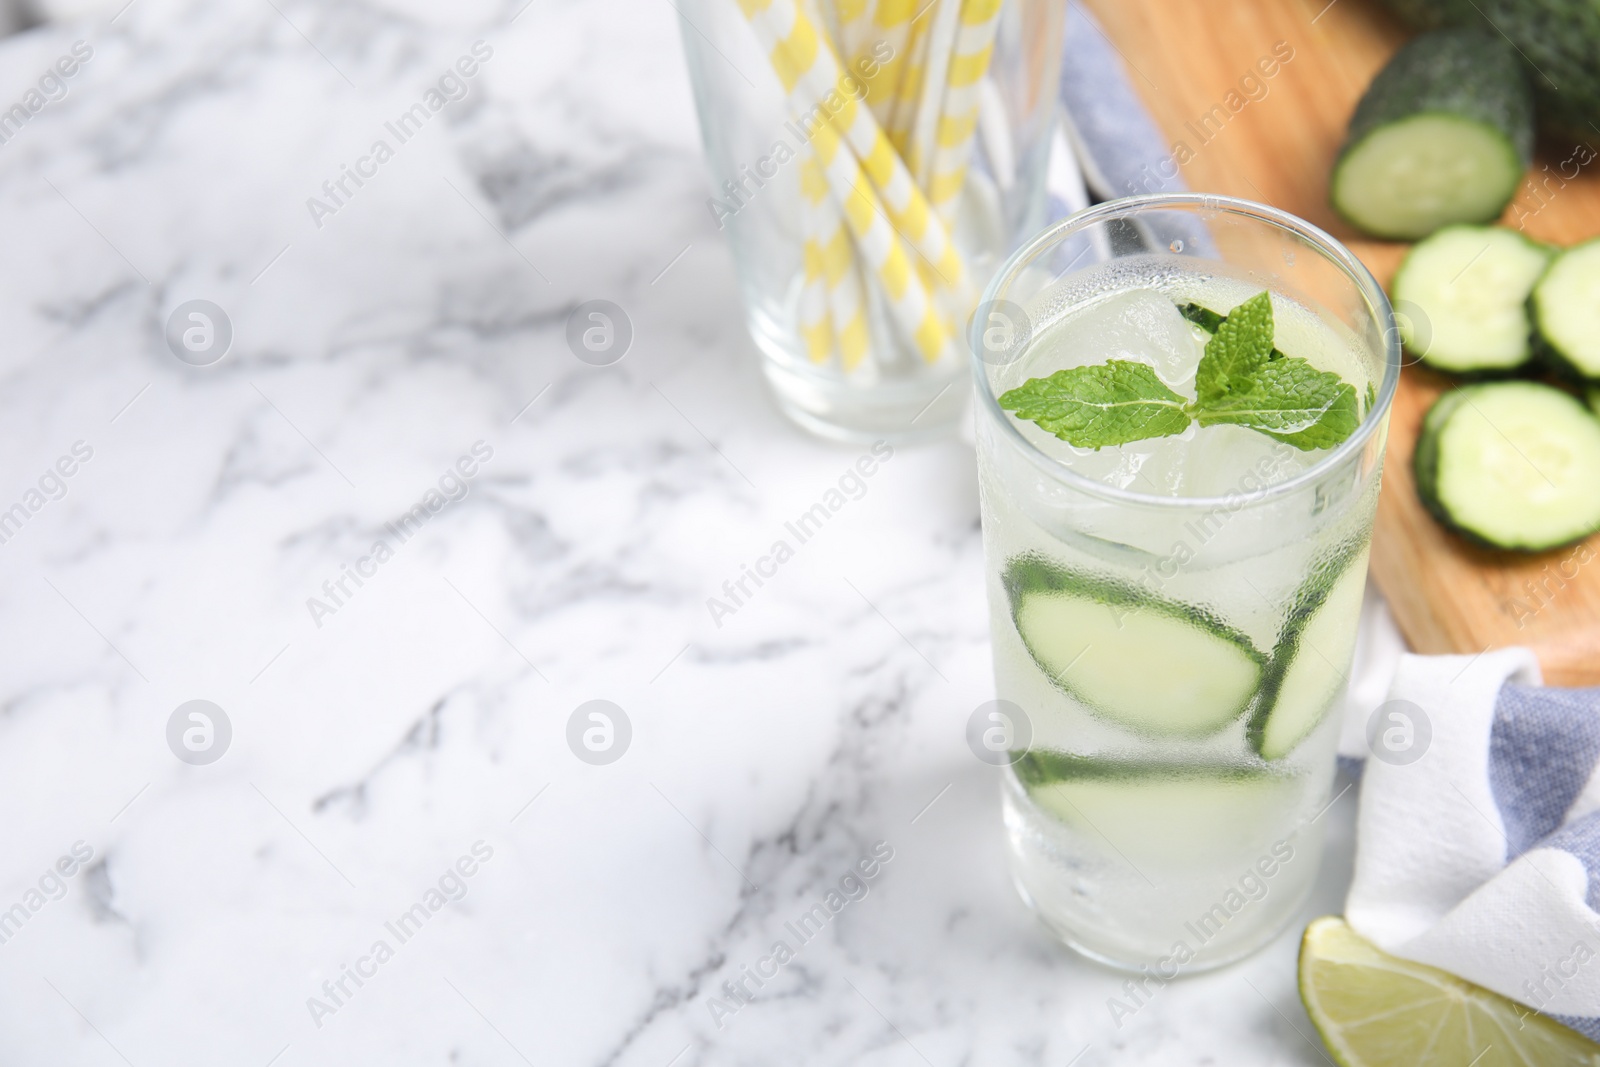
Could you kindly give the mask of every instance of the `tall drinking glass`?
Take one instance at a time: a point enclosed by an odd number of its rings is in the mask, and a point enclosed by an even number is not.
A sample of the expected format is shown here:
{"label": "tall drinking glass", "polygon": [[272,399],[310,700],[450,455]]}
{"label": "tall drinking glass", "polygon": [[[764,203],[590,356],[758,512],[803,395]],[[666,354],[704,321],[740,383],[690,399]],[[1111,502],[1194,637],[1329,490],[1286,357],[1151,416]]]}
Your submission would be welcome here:
{"label": "tall drinking glass", "polygon": [[779,409],[807,430],[829,439],[911,441],[952,435],[968,404],[964,329],[983,287],[1006,256],[1045,222],[1045,188],[1063,47],[1066,0],[919,0],[675,0],[711,181],[705,208],[729,241],[760,366]]}
{"label": "tall drinking glass", "polygon": [[[1313,885],[1335,768],[1338,716],[1357,632],[1390,405],[1399,374],[1399,347],[1385,293],[1352,254],[1323,231],[1279,210],[1231,198],[1185,194],[1127,198],[1091,208],[1049,229],[1015,254],[991,282],[974,322],[979,482],[998,698],[995,720],[1009,737],[1002,806],[1015,884],[1028,904],[1067,944],[1096,959],[1166,978],[1227,963],[1260,947],[1291,919]],[[1345,438],[1330,447],[1302,447],[1244,425],[1190,425],[1181,433],[1099,448],[1077,448],[1018,415],[1008,391],[1060,370],[1117,360],[1146,364],[1176,395],[1194,397],[1196,369],[1223,316],[1263,290],[1271,295],[1274,359],[1303,360],[1353,387]]]}

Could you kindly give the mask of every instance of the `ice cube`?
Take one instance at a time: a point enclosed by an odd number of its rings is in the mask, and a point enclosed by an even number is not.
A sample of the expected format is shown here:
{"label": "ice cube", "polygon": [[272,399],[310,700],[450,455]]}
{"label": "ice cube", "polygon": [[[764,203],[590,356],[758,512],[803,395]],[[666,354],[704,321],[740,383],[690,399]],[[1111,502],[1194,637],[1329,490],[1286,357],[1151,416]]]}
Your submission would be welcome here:
{"label": "ice cube", "polygon": [[1113,487],[1147,495],[1175,496],[1184,494],[1188,468],[1185,456],[1189,441],[1195,437],[1197,427],[1192,426],[1182,434],[1171,437],[1146,439],[1094,450],[1075,447],[1030,423],[1022,421],[1019,426],[1023,433],[1040,451],[1064,464],[1077,474]]}
{"label": "ice cube", "polygon": [[1152,289],[1134,289],[1121,292],[1070,315],[1045,330],[1032,346],[1020,369],[1022,379],[1046,376],[1060,369],[1099,364],[1115,358],[1151,365],[1163,382],[1184,396],[1191,395],[1194,373],[1204,348],[1171,299]]}
{"label": "ice cube", "polygon": [[1291,478],[1313,465],[1325,452],[1304,452],[1249,428],[1225,424],[1204,427],[1185,448],[1182,495],[1193,497],[1226,497],[1231,494],[1242,495]]}
{"label": "ice cube", "polygon": [[[1075,448],[1026,420],[1018,420],[1019,430],[1041,450],[1081,475],[1107,485],[1145,495],[1179,497],[1222,497],[1282,481],[1308,468],[1322,453],[1305,453],[1251,430],[1225,424],[1202,428],[1194,423],[1182,434],[1093,450]],[[1187,400],[1193,398],[1194,378],[1208,335],[1183,318],[1171,298],[1154,289],[1124,290],[1071,314],[1042,332],[1019,363],[1007,368],[1003,389],[1068,368],[1100,364],[1114,358],[1148,364],[1169,387]]]}

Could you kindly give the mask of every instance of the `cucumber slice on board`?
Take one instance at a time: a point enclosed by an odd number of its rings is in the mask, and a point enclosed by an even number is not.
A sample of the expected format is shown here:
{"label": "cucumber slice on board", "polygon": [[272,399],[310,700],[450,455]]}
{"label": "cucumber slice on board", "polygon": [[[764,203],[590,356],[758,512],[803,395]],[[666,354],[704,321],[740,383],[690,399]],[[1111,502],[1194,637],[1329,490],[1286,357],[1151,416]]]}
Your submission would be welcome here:
{"label": "cucumber slice on board", "polygon": [[1443,394],[1425,417],[1413,462],[1419,495],[1438,520],[1475,542],[1497,548],[1536,553],[1579,540],[1600,529],[1600,421],[1574,397],[1549,385],[1521,381],[1471,385]]}
{"label": "cucumber slice on board", "polygon": [[1199,737],[1212,734],[1239,718],[1254,697],[1262,678],[1264,659],[1247,636],[1198,607],[1169,600],[1129,584],[1068,570],[1036,555],[1012,558],[1002,577],[1017,630],[1036,664],[1057,685],[1096,713],[1136,733],[1168,737]]}
{"label": "cucumber slice on board", "polygon": [[1455,374],[1503,373],[1521,366],[1533,358],[1527,300],[1555,250],[1506,228],[1457,225],[1441,229],[1409,250],[1395,276],[1390,289],[1396,305],[1409,304],[1413,308],[1401,323],[1401,336],[1408,349],[1430,367]]}
{"label": "cucumber slice on board", "polygon": [[1444,521],[1430,501],[1437,497],[1436,474],[1438,466],[1438,454],[1439,430],[1471,394],[1469,388],[1456,388],[1438,396],[1424,417],[1413,456],[1413,470],[1420,498],[1437,520]]}
{"label": "cucumber slice on board", "polygon": [[1355,110],[1331,180],[1331,204],[1346,220],[1375,237],[1417,239],[1451,223],[1492,221],[1514,197],[1531,158],[1534,119],[1531,93],[1516,51],[1496,34],[1467,29],[1423,33],[1402,47],[1374,79]]}
{"label": "cucumber slice on board", "polygon": [[1561,372],[1600,383],[1600,237],[1565,250],[1553,260],[1532,291],[1529,306],[1541,355]]}
{"label": "cucumber slice on board", "polygon": [[1012,768],[1033,802],[1061,822],[1089,836],[1108,841],[1119,853],[1137,863],[1147,858],[1164,862],[1204,862],[1245,849],[1258,848],[1294,806],[1301,779],[1261,768],[1084,757],[1036,749],[1023,756]]}
{"label": "cucumber slice on board", "polygon": [[1266,671],[1259,701],[1246,731],[1249,744],[1263,759],[1274,761],[1287,755],[1314,730],[1344,689],[1356,641],[1357,623],[1366,585],[1368,541],[1364,538],[1342,549],[1318,566],[1297,594]]}

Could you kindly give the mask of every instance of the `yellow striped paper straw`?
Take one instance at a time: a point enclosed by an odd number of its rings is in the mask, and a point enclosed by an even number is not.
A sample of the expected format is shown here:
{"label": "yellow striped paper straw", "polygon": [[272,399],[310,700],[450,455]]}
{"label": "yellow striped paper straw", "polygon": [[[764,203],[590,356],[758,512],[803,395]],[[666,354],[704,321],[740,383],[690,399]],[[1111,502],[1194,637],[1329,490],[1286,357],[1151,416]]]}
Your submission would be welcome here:
{"label": "yellow striped paper straw", "polygon": [[868,110],[857,105],[854,96],[836,90],[841,74],[830,45],[819,38],[815,24],[789,0],[738,0],[764,44],[802,122],[813,127],[812,144],[861,253],[884,287],[891,310],[927,361],[943,357],[952,337],[900,242],[901,236],[929,261],[937,275],[959,294],[967,288],[966,272],[944,228]]}
{"label": "yellow striped paper straw", "polygon": [[[830,314],[841,365],[847,375],[861,367],[871,348],[864,284],[848,225],[829,193],[828,178],[809,147],[802,160],[802,188],[816,216]],[[892,97],[889,63],[898,56],[899,46],[894,39],[894,27],[885,25],[885,20],[898,23],[901,37],[907,29],[915,0],[835,0],[833,13],[840,28],[838,52],[849,60],[848,69],[864,85],[869,108],[874,98],[885,99]],[[805,11],[820,24],[825,21],[819,14],[815,0],[807,0]]]}
{"label": "yellow striped paper straw", "polygon": [[906,156],[907,163],[919,187],[926,189],[930,172],[935,137],[943,100],[951,55],[959,28],[962,0],[937,0],[933,11],[925,17],[931,23],[928,33],[927,54]]}
{"label": "yellow striped paper straw", "polygon": [[[968,285],[964,266],[944,226],[868,109],[860,107],[854,95],[840,91],[842,73],[830,44],[818,34],[816,25],[790,0],[738,0],[770,48],[773,65],[805,127],[831,125],[841,136],[878,192],[894,229],[927,259],[944,282],[959,293]],[[827,167],[827,154],[818,150]]]}
{"label": "yellow striped paper straw", "polygon": [[861,291],[861,272],[856,265],[856,251],[850,241],[850,232],[829,193],[826,175],[815,156],[807,153],[800,172],[800,186],[811,201],[810,209],[818,219],[818,240],[822,261],[822,276],[827,283],[827,309],[834,325],[834,338],[841,364],[846,372],[856,370],[870,347],[867,331],[867,308]]}
{"label": "yellow striped paper straw", "polygon": [[[858,54],[870,49],[870,37],[872,30],[872,0],[835,0],[831,7],[837,29],[837,52],[847,60],[854,60]],[[814,0],[807,0],[807,14],[822,27],[829,21],[818,11]]]}
{"label": "yellow striped paper straw", "polygon": [[947,354],[952,336],[929,289],[908,255],[903,241],[889,223],[875,189],[848,150],[839,141],[839,134],[829,125],[822,126],[812,141],[863,260],[870,266],[881,285],[891,313],[927,362],[936,362]]}
{"label": "yellow striped paper straw", "polygon": [[[836,350],[836,333],[829,305],[827,271],[827,249],[837,225],[831,223],[824,206],[828,202],[829,191],[827,181],[811,152],[803,146],[800,176],[802,227],[802,284],[797,310],[798,330],[808,358],[812,363],[820,365],[831,362]],[[842,18],[852,17],[849,8],[853,5],[862,9],[855,17],[863,14],[868,0],[841,0],[836,13]],[[816,0],[803,0],[812,19],[824,25],[823,14]]]}
{"label": "yellow striped paper straw", "polygon": [[907,62],[906,50],[912,27],[911,21],[916,13],[917,0],[874,0],[866,26],[866,35],[858,40],[844,42],[843,54],[849,59],[852,72],[859,75],[868,61],[878,64],[877,74],[866,81],[867,87],[866,101],[880,125],[886,127],[898,97],[898,87]]}
{"label": "yellow striped paper straw", "polygon": [[[863,283],[846,227],[840,222],[834,229],[834,237],[825,251],[825,267],[827,271],[830,312],[836,325],[836,339],[844,371],[851,372],[861,366],[870,350],[870,342]],[[828,205],[838,216],[836,207],[829,200]]]}
{"label": "yellow striped paper straw", "polygon": [[921,12],[910,24],[906,48],[906,58],[899,82],[895,87],[895,98],[892,102],[890,116],[885,124],[892,143],[903,157],[909,157],[910,138],[915,119],[927,56],[930,20],[926,12],[935,0],[922,0],[924,7]]}
{"label": "yellow striped paper straw", "polygon": [[[856,248],[881,281],[889,311],[928,363],[941,359],[954,335],[922,276],[912,265],[926,267],[905,252],[904,243],[885,220],[886,212],[873,187],[837,131],[828,123],[819,124],[802,165],[802,191],[820,211],[830,214],[821,228],[823,270],[827,279],[830,314],[843,367],[847,372],[859,366],[870,348],[862,277],[856,261]],[[816,185],[807,180],[806,167],[822,179],[823,192],[832,189],[834,196],[815,198]],[[840,203],[845,207],[840,220]]]}
{"label": "yellow striped paper straw", "polygon": [[929,172],[924,187],[942,218],[948,224],[954,216],[959,194],[964,185],[977,125],[982,80],[990,63],[1002,0],[962,0],[959,27],[949,65],[945,92]]}
{"label": "yellow striped paper straw", "polygon": [[829,182],[814,154],[807,149],[802,157],[800,179],[805,215],[804,276],[800,305],[801,332],[810,358],[817,363],[825,363],[837,349],[843,369],[848,373],[860,366],[870,347],[861,279],[848,229],[830,195]]}
{"label": "yellow striped paper straw", "polygon": [[804,238],[802,247],[803,277],[798,310],[798,328],[808,359],[815,364],[827,364],[835,351],[835,333],[828,302],[823,229],[825,225],[814,204],[806,203],[803,207]]}

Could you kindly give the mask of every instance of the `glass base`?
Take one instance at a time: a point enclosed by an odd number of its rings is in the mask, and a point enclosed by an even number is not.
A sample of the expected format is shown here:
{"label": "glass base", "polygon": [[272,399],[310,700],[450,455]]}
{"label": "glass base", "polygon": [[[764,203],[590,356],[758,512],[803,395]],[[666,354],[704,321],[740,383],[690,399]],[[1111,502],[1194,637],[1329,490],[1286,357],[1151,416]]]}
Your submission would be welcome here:
{"label": "glass base", "polygon": [[846,376],[835,361],[820,365],[808,361],[804,344],[794,327],[800,293],[798,277],[787,301],[778,306],[764,305],[747,293],[749,332],[759,352],[763,372],[778,408],[796,425],[826,440],[853,443],[915,444],[952,438],[970,415],[972,377],[965,341],[955,337],[951,350],[937,364],[927,364],[893,324],[879,294],[868,290],[865,309],[868,345],[863,364]]}
{"label": "glass base", "polygon": [[791,421],[812,434],[831,441],[868,444],[882,440],[894,445],[915,444],[949,439],[956,436],[961,420],[966,417],[970,388],[966,374],[932,388],[818,387],[815,383],[799,380],[769,362],[764,368],[775,404]]}
{"label": "glass base", "polygon": [[1009,774],[1002,783],[1002,803],[1011,873],[1020,896],[1041,922],[1074,951],[1117,969],[1153,975],[1162,980],[1222,967],[1254,953],[1275,939],[1300,913],[1316,881],[1322,853],[1322,827],[1292,820],[1284,826],[1263,825],[1259,839],[1232,842],[1231,847],[1208,847],[1188,855],[1144,855],[1132,861],[1125,850],[1138,846],[1125,840],[1122,848],[1108,848],[1097,833],[1079,833],[1032,804]]}
{"label": "glass base", "polygon": [[1094,947],[1080,939],[1077,933],[1055,921],[1035,901],[1019,876],[1013,876],[1013,884],[1024,905],[1047,930],[1073,952],[1110,969],[1132,974],[1155,973],[1164,982],[1205,973],[1226,967],[1250,956],[1267,946],[1292,924],[1313,887],[1309,880],[1295,901],[1294,907],[1271,924],[1254,930],[1249,938],[1239,941],[1214,956],[1201,954],[1186,963],[1178,964],[1175,960],[1163,968],[1161,957],[1154,961],[1136,954],[1122,956],[1101,947]]}
{"label": "glass base", "polygon": [[970,376],[965,365],[952,369],[950,373],[874,384],[852,384],[837,378],[788,368],[786,360],[764,353],[763,370],[777,406],[789,419],[807,431],[825,439],[853,443],[871,443],[881,440],[897,445],[936,441],[955,437],[962,419],[969,417]]}

